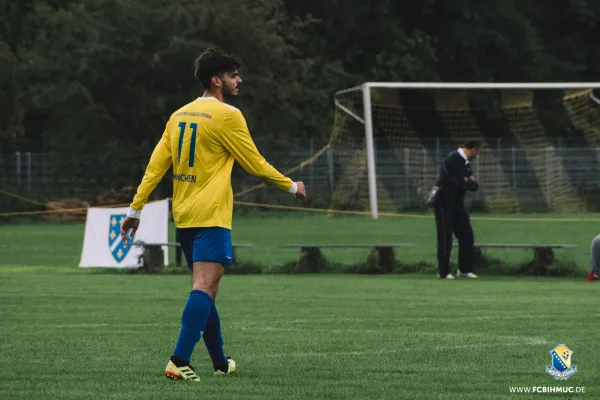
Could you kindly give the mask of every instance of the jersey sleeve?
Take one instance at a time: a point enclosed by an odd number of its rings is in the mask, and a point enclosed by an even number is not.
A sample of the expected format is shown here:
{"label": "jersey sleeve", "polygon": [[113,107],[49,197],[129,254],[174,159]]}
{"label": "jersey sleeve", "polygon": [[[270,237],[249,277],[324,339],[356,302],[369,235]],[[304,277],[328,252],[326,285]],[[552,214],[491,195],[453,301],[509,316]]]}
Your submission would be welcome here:
{"label": "jersey sleeve", "polygon": [[154,149],[142,180],[138,187],[137,192],[131,204],[131,208],[137,210],[141,210],[147,202],[150,195],[162,178],[172,163],[171,147],[170,140],[170,128],[171,122],[169,121],[160,140]]}
{"label": "jersey sleeve", "polygon": [[242,114],[238,109],[233,109],[225,118],[223,131],[219,138],[220,142],[241,166],[246,172],[283,191],[289,191],[293,185],[293,181],[281,173],[266,161],[264,157],[261,155],[252,139],[245,120]]}

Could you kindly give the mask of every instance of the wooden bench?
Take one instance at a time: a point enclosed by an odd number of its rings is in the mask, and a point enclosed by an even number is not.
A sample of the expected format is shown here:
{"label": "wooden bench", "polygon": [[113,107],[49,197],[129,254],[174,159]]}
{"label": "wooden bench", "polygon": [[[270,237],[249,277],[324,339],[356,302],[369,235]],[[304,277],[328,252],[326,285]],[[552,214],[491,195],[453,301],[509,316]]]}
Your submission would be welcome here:
{"label": "wooden bench", "polygon": [[[498,244],[484,243],[480,244],[476,243],[474,246],[476,251],[475,258],[482,257],[482,249],[489,248],[524,248],[533,249],[534,253],[532,263],[541,267],[552,266],[555,260],[554,249],[571,249],[578,248],[578,245],[570,244]],[[456,243],[452,246],[457,247]]]}
{"label": "wooden bench", "polygon": [[[148,266],[148,269],[157,272],[164,271],[164,256],[162,250],[162,246],[172,247],[176,247],[176,259],[175,263],[177,266],[181,266],[183,257],[181,248],[179,242],[155,243],[146,243],[142,241],[136,241],[131,245],[143,247],[143,252],[141,256],[144,262],[144,267]],[[232,260],[235,264],[236,256],[235,248],[246,248],[255,247],[255,244],[233,244]]]}
{"label": "wooden bench", "polygon": [[300,273],[307,273],[314,272],[314,268],[325,259],[320,249],[361,249],[365,248],[372,249],[369,259],[373,262],[374,268],[381,271],[385,271],[388,267],[393,265],[395,261],[394,248],[401,248],[414,247],[414,244],[406,243],[400,243],[396,244],[290,244],[279,246],[282,248],[299,248],[300,252],[298,264]]}

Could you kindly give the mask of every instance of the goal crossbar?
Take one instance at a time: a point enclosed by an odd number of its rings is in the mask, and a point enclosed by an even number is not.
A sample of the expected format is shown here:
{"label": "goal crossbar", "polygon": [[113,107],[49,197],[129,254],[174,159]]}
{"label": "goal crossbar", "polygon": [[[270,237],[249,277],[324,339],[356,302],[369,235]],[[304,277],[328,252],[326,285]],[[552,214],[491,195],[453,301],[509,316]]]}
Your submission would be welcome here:
{"label": "goal crossbar", "polygon": [[[537,82],[529,83],[507,82],[488,83],[480,82],[367,82],[362,85],[362,88],[385,88],[440,89],[600,89],[600,82]],[[348,91],[360,88],[360,87],[348,89]]]}

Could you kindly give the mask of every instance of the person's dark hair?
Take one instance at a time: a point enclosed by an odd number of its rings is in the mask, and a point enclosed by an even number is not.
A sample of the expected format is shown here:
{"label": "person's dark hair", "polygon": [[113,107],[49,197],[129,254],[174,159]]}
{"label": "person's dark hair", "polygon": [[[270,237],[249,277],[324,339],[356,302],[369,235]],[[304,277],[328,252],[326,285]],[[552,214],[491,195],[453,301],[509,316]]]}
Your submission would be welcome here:
{"label": "person's dark hair", "polygon": [[469,149],[476,148],[480,148],[480,145],[478,141],[474,140],[467,140],[463,145],[463,147]]}
{"label": "person's dark hair", "polygon": [[233,54],[226,54],[224,51],[217,47],[211,47],[207,49],[199,56],[195,62],[195,70],[194,75],[200,82],[204,89],[209,89],[212,77],[217,76],[222,77],[224,73],[234,71],[241,68],[241,60]]}

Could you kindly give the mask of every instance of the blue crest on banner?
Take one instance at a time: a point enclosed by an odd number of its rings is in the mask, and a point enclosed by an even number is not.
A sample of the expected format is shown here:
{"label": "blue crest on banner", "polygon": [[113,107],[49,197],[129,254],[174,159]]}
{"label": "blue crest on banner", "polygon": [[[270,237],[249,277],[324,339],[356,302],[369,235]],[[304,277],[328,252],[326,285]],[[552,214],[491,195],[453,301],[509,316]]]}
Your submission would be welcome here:
{"label": "blue crest on banner", "polygon": [[120,236],[120,228],[122,223],[126,216],[126,214],[114,214],[110,215],[108,236],[109,248],[112,255],[115,260],[120,263],[126,257],[132,246],[128,245],[125,245]]}

